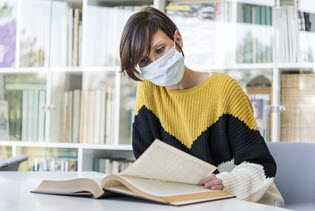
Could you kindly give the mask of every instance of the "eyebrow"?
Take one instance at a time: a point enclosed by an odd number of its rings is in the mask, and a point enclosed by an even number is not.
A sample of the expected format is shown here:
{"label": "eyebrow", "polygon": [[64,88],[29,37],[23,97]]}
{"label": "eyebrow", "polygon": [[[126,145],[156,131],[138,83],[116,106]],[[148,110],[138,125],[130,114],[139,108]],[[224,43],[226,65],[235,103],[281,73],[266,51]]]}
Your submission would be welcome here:
{"label": "eyebrow", "polygon": [[[150,49],[155,49],[157,45],[158,45],[164,40],[160,40]],[[141,58],[140,61],[145,58],[145,56]]]}

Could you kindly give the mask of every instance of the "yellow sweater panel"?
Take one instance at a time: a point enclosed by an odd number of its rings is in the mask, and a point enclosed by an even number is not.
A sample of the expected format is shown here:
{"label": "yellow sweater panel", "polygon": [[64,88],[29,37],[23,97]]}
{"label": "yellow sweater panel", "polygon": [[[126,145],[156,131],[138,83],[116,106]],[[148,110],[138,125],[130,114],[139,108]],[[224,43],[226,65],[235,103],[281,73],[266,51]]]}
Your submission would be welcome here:
{"label": "yellow sweater panel", "polygon": [[226,74],[214,72],[210,77],[200,84],[192,88],[181,90],[170,90],[165,87],[156,85],[147,80],[143,80],[138,86],[137,93],[135,111],[135,116],[139,115],[139,110],[144,106],[153,112],[160,121],[165,131],[174,136],[181,142],[190,149],[192,144],[201,134],[204,131],[212,125],[224,114],[230,114],[237,118],[246,124],[249,129],[258,131],[258,127],[254,118],[252,105],[250,100],[237,81]]}

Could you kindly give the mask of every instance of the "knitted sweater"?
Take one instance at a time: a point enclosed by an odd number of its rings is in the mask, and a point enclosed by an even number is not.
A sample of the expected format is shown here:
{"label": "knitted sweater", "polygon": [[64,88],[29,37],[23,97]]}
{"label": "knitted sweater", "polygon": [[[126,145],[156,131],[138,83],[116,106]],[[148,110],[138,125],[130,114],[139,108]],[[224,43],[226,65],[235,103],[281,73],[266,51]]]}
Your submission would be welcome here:
{"label": "knitted sweater", "polygon": [[133,124],[132,143],[134,155],[137,159],[149,146],[157,138],[177,148],[211,164],[217,166],[216,176],[222,180],[227,193],[234,195],[243,200],[278,206],[284,206],[284,201],[274,182],[276,171],[276,163],[269,151],[263,138],[260,134],[253,113],[251,101],[235,79],[223,73],[214,72],[210,77],[200,84],[192,88],[180,90],[170,90],[165,87],[156,85],[147,80],[140,82],[137,91],[134,122]]}

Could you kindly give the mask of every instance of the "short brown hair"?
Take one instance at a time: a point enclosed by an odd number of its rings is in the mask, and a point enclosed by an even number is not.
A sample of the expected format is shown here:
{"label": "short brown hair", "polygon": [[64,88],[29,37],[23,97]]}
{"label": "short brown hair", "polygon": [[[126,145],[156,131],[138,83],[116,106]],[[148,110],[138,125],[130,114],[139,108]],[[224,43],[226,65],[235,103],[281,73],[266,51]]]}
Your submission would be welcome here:
{"label": "short brown hair", "polygon": [[[144,7],[141,11],[134,14],[127,21],[122,34],[120,42],[120,51],[121,69],[121,73],[125,73],[132,79],[136,81],[141,81],[142,79],[141,73],[138,72],[135,67],[141,58],[145,48],[146,41],[148,41],[149,47],[146,56],[149,56],[151,49],[151,45],[152,35],[160,28],[172,41],[175,32],[178,28],[170,18],[162,12],[152,7]],[[180,49],[182,53],[184,53],[177,43],[176,44]]]}

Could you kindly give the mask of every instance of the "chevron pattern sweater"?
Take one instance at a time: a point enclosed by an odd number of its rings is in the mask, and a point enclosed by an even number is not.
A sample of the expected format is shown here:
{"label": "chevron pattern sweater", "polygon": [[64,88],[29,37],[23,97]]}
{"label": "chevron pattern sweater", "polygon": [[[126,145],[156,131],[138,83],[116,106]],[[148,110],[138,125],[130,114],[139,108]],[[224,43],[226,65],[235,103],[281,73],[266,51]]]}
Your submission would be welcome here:
{"label": "chevron pattern sweater", "polygon": [[149,146],[157,138],[175,147],[211,164],[217,166],[216,177],[222,179],[226,192],[236,196],[240,199],[255,202],[277,206],[284,206],[284,200],[274,184],[274,178],[276,174],[276,164],[265,143],[263,138],[260,134],[254,117],[251,101],[235,79],[225,74],[215,72],[202,83],[192,88],[180,90],[170,90],[165,87],[155,85],[146,79],[139,83],[137,91],[134,122],[133,126],[132,143],[134,155],[137,159]]}

